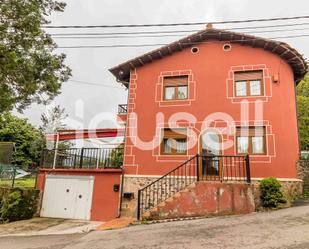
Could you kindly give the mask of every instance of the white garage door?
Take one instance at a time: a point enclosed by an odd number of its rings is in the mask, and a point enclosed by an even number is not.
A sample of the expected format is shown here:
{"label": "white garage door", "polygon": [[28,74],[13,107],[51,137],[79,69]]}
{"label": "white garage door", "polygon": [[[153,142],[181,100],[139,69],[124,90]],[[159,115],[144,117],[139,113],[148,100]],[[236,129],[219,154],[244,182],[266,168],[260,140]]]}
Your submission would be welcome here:
{"label": "white garage door", "polygon": [[79,219],[90,220],[92,197],[94,177],[92,176],[82,176],[60,175],[46,175],[41,212],[41,217],[65,218],[70,219]]}

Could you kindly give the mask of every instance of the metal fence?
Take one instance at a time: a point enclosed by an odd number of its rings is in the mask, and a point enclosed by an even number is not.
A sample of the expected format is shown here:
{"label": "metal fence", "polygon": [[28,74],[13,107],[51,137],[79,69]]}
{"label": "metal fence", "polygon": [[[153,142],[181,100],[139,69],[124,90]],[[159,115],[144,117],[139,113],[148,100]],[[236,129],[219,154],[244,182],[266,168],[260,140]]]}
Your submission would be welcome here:
{"label": "metal fence", "polygon": [[78,148],[62,149],[44,150],[42,154],[41,161],[41,168],[59,168],[88,169],[111,168],[121,168],[123,161],[123,148],[119,147],[117,148]]}
{"label": "metal fence", "polygon": [[127,114],[127,104],[119,104],[118,107],[118,114]]}
{"label": "metal fence", "polygon": [[4,164],[0,164],[0,187],[18,187],[31,188],[35,188],[36,184],[37,172],[37,168],[30,169],[24,170],[20,168],[13,165]]}
{"label": "metal fence", "polygon": [[224,181],[241,181],[250,183],[251,179],[250,175],[249,156],[235,155],[209,155],[207,156],[199,156],[200,166],[202,171],[201,173],[200,180],[217,181],[217,180]]}

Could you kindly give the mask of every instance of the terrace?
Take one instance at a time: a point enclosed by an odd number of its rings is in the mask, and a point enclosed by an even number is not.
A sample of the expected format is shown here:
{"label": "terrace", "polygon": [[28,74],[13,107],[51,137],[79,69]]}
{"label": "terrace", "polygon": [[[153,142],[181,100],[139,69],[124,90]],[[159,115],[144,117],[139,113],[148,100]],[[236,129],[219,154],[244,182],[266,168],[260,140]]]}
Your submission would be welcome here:
{"label": "terrace", "polygon": [[116,148],[76,148],[60,149],[44,150],[42,154],[41,161],[41,168],[50,169],[114,169],[121,168],[123,161],[123,146],[120,146]]}

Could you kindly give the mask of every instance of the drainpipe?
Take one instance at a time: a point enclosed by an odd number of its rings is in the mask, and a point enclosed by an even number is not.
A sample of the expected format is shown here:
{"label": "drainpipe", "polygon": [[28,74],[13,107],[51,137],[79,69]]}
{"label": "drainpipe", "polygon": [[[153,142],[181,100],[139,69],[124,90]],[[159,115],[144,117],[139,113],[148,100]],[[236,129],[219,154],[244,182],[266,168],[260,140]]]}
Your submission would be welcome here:
{"label": "drainpipe", "polygon": [[122,200],[123,190],[124,176],[123,167],[122,169],[121,180],[120,195],[119,206],[118,210],[118,214],[116,218],[120,218],[121,214],[122,206]]}
{"label": "drainpipe", "polygon": [[54,170],[56,166],[57,153],[59,141],[59,135],[58,130],[56,136],[56,141],[54,149],[55,150],[54,153],[53,168]]}
{"label": "drainpipe", "polygon": [[[123,190],[124,182],[124,173],[123,164],[122,166],[121,183],[120,192],[120,196],[118,212],[118,216],[115,218],[120,218],[122,209]],[[117,83],[118,82],[122,83],[129,91],[129,86],[130,86],[129,82],[122,80],[121,81],[118,77],[117,79]],[[129,93],[128,91],[127,105],[128,105],[129,97]],[[127,123],[125,126],[125,135],[126,133],[127,127]],[[124,140],[124,151],[125,149],[125,138]],[[127,110],[127,114],[128,116],[128,112]]]}

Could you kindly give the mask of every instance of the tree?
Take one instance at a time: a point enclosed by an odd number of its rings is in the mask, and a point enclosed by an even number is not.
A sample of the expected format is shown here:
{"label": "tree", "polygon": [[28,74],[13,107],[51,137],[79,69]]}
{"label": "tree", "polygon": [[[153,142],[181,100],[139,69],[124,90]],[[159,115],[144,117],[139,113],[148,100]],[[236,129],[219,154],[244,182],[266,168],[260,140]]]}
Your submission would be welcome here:
{"label": "tree", "polygon": [[298,84],[297,89],[297,95],[302,96],[309,97],[309,73],[305,76],[304,80],[303,80]]}
{"label": "tree", "polygon": [[43,30],[41,26],[49,23],[46,18],[54,11],[63,11],[66,4],[52,0],[1,0],[0,9],[0,113],[11,110],[15,107],[17,110],[21,111],[26,107],[33,102],[42,103],[46,103],[60,93],[61,84],[67,80],[71,74],[71,70],[64,64],[65,54],[58,55],[54,53],[56,46],[50,35]]}
{"label": "tree", "polygon": [[117,168],[122,166],[123,164],[124,148],[124,144],[122,144],[115,148],[113,149],[110,154],[108,159],[108,163],[107,167]]}
{"label": "tree", "polygon": [[45,140],[43,135],[41,131],[28,123],[27,119],[20,118],[13,115],[9,113],[0,114],[0,142],[15,142],[16,152],[13,153],[13,164],[17,165],[25,169],[39,162],[41,152],[45,145]]}
{"label": "tree", "polygon": [[[41,124],[40,130],[45,134],[54,134],[60,129],[64,129],[67,127],[64,121],[67,117],[68,116],[66,113],[64,108],[62,108],[58,105],[49,110],[45,113],[41,115],[41,119],[42,125]],[[66,149],[70,147],[71,147],[72,143],[68,141],[60,141],[58,145],[58,148],[62,149]],[[56,145],[47,143],[47,147],[50,149]]]}
{"label": "tree", "polygon": [[298,112],[298,120],[299,132],[300,140],[301,150],[309,150],[309,97],[301,96],[297,96]]}
{"label": "tree", "polygon": [[44,133],[55,133],[57,130],[66,128],[66,124],[65,126],[64,121],[66,119],[68,115],[65,113],[65,109],[60,107],[61,106],[57,105],[49,110],[45,113],[41,115],[41,120],[42,124],[40,128]]}
{"label": "tree", "polygon": [[297,87],[297,95],[298,119],[298,123],[300,140],[301,150],[309,150],[309,74],[307,74],[303,81],[300,82]]}

